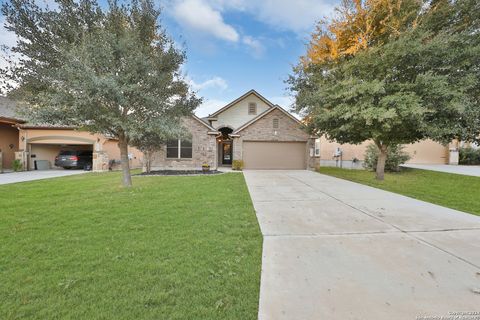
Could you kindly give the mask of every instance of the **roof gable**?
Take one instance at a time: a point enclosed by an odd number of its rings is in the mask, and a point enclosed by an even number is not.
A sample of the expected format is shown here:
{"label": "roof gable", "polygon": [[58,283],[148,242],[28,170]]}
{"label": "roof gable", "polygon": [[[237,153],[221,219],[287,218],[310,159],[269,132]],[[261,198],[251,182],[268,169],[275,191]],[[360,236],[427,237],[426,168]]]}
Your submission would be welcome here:
{"label": "roof gable", "polygon": [[256,122],[261,119],[275,110],[278,110],[286,115],[291,119],[296,122],[300,125],[304,124],[287,111],[281,107],[277,105],[276,105],[272,108],[267,110],[256,117],[242,126],[235,130],[232,134],[237,134],[243,130]]}
{"label": "roof gable", "polygon": [[273,109],[274,105],[274,104],[253,89],[252,89],[233,101],[228,104],[209,116],[208,118],[215,117],[225,111],[234,106],[249,96],[253,94],[254,95],[262,101],[268,106]]}

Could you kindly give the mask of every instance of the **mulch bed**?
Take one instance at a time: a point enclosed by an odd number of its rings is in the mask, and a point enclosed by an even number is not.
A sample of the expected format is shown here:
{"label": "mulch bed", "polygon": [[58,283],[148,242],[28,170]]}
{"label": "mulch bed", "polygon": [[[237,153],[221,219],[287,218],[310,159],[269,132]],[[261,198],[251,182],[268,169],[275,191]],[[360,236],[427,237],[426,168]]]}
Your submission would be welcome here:
{"label": "mulch bed", "polygon": [[209,175],[220,174],[223,172],[216,170],[203,171],[201,170],[158,170],[156,171],[151,171],[150,173],[144,172],[140,174],[137,175],[142,176],[152,176],[161,175],[166,176],[183,175],[181,176],[190,175]]}

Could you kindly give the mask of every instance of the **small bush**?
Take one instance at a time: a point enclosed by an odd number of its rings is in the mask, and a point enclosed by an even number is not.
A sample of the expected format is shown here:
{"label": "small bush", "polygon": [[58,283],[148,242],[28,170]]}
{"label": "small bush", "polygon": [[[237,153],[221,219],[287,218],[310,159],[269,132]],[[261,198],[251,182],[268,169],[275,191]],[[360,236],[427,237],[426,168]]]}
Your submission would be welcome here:
{"label": "small bush", "polygon": [[[404,147],[399,145],[395,146],[392,146],[388,149],[386,162],[385,167],[385,171],[392,172],[396,172],[400,171],[400,165],[408,161],[410,157],[407,153],[403,151]],[[363,165],[366,169],[374,171],[376,170],[377,162],[379,154],[379,150],[374,144],[370,144],[366,150],[365,157]]]}
{"label": "small bush", "polygon": [[23,166],[22,162],[18,159],[15,159],[12,164],[12,167],[15,172],[20,171],[22,170]]}
{"label": "small bush", "polygon": [[464,165],[480,165],[480,149],[475,149],[471,147],[466,147],[464,148],[460,148],[459,151],[459,164]]}
{"label": "small bush", "polygon": [[233,160],[232,165],[232,169],[235,170],[242,170],[244,166],[244,164],[242,160]]}

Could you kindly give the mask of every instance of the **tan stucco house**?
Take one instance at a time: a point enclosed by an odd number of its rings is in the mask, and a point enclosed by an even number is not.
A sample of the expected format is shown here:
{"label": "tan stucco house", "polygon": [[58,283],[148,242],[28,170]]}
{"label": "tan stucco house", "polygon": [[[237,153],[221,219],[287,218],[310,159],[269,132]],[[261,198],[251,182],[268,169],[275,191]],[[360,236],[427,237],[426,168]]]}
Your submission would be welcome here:
{"label": "tan stucco house", "polygon": [[[84,150],[93,152],[93,171],[105,171],[119,166],[120,154],[116,139],[110,138],[100,134],[94,134],[74,128],[57,126],[28,124],[15,113],[15,103],[8,98],[0,97],[0,163],[3,170],[11,170],[14,159],[20,160],[24,170],[35,170],[37,161],[47,162],[49,168],[55,168],[54,164],[55,158],[61,150]],[[141,168],[143,161],[143,154],[136,149],[129,147],[129,154],[132,168]]]}
{"label": "tan stucco house", "polygon": [[[334,141],[329,141],[323,135],[319,141],[320,166],[336,166],[346,168],[359,169],[363,168],[363,163],[366,150],[368,145],[373,143],[373,141],[366,141],[358,145],[348,144],[341,144]],[[444,145],[428,139],[416,143],[404,145],[404,151],[409,154],[411,158],[407,163],[412,164],[446,164],[457,165],[459,160],[459,151],[460,144],[455,141],[447,145]]]}
{"label": "tan stucco house", "polygon": [[304,131],[300,121],[281,107],[272,103],[253,89],[246,93],[209,116],[203,119],[193,116],[184,119],[184,128],[189,131],[190,139],[170,141],[158,152],[153,157],[151,166],[152,170],[185,169],[201,169],[202,165],[209,165],[212,170],[220,166],[231,166],[233,161],[241,160],[245,169],[313,169],[319,165],[319,157],[315,157],[315,139]]}

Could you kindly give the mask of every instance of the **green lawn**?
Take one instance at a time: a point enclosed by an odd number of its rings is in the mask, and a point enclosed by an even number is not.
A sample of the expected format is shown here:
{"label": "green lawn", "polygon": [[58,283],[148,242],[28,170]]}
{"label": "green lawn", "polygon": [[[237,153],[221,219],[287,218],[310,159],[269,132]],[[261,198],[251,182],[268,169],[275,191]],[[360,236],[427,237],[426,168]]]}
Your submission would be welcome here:
{"label": "green lawn", "polygon": [[134,188],[126,189],[120,187],[120,173],[90,174],[33,182],[0,186],[0,319],[242,319],[257,319],[262,239],[248,192],[242,174],[226,174],[215,176],[173,177],[134,177]]}
{"label": "green lawn", "polygon": [[373,172],[362,170],[352,170],[329,167],[321,167],[320,173],[356,182],[393,192],[425,201],[477,215],[480,215],[480,198],[479,194],[480,186],[480,178],[476,177],[422,170],[412,169],[404,169],[399,173],[385,173],[385,181],[377,181]]}

